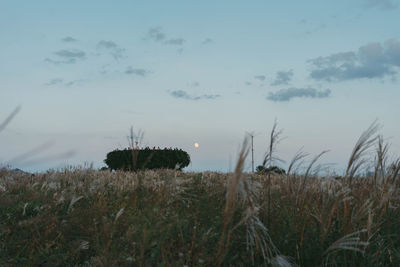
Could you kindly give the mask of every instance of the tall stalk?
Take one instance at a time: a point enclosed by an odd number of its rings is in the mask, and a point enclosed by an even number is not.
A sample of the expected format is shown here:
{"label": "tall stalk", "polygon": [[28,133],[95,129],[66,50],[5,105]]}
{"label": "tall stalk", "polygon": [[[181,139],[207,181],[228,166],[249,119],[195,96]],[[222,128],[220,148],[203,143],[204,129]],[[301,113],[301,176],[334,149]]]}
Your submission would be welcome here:
{"label": "tall stalk", "polygon": [[0,132],[5,129],[5,127],[9,124],[16,114],[20,111],[21,107],[19,106],[17,106],[13,111],[0,125]]}
{"label": "tall stalk", "polygon": [[[280,158],[275,157],[274,153],[276,149],[276,145],[280,142],[282,138],[281,139],[282,130],[277,130],[277,126],[278,124],[276,120],[275,120],[269,137],[269,144],[267,152],[264,158],[262,166],[265,167],[268,165],[268,167],[271,167],[273,162],[278,161],[283,161],[279,159]],[[267,181],[268,191],[267,195],[268,199],[267,223],[267,228],[270,229],[271,220],[270,222],[271,214],[271,172],[267,172]]]}
{"label": "tall stalk", "polygon": [[375,120],[368,129],[363,132],[360,137],[356,143],[354,148],[349,159],[346,171],[346,176],[349,181],[349,185],[352,186],[352,182],[354,177],[359,169],[367,162],[365,155],[372,146],[377,139],[376,133],[380,127],[376,120]]}

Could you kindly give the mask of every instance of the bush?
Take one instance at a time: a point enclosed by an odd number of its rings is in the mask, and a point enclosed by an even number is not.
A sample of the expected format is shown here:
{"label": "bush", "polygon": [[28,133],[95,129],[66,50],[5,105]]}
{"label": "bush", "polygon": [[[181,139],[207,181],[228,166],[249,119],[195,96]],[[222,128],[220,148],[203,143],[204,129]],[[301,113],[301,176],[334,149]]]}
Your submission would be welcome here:
{"label": "bush", "polygon": [[276,174],[285,174],[286,172],[285,170],[277,166],[272,166],[267,168],[261,165],[258,165],[256,169],[257,173],[262,174],[269,174],[267,173]]}
{"label": "bush", "polygon": [[134,171],[144,169],[178,169],[180,170],[190,164],[190,157],[188,153],[180,149],[175,148],[175,149],[170,148],[158,149],[153,148],[153,150],[147,147],[143,149],[133,149],[115,150],[108,153],[106,158],[104,161],[107,165],[109,169],[113,170],[117,170]]}

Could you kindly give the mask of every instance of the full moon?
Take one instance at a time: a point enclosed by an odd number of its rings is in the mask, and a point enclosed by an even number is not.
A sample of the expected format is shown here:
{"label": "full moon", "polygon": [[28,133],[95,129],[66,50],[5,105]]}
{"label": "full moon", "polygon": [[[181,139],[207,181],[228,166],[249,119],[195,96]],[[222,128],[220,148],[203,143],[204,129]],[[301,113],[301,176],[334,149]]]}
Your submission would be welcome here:
{"label": "full moon", "polygon": [[197,148],[199,147],[199,145],[196,141],[196,143],[194,143],[194,147]]}

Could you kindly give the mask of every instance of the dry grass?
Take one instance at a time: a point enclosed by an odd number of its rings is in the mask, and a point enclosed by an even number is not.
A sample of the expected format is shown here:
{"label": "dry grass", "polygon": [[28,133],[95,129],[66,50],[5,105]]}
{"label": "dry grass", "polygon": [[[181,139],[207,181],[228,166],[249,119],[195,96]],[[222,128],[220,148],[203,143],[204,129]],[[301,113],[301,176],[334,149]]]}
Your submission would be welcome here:
{"label": "dry grass", "polygon": [[[67,265],[110,266],[114,265],[141,266],[157,265],[176,266],[248,265],[301,266],[397,266],[400,262],[400,240],[397,232],[400,226],[398,177],[388,176],[383,182],[376,185],[373,178],[354,178],[350,187],[348,178],[310,177],[299,195],[293,194],[292,189],[303,185],[304,176],[293,177],[270,175],[271,183],[265,183],[266,175],[242,173],[242,168],[247,151],[244,146],[234,174],[211,173],[187,173],[163,170],[134,173],[99,171],[81,168],[69,169],[33,175],[12,172],[3,169],[0,173],[0,266],[29,265]],[[271,190],[271,210],[267,211],[268,194]],[[270,227],[265,227],[269,215]]]}
{"label": "dry grass", "polygon": [[[130,172],[120,172],[98,171],[89,166],[69,168],[34,175],[0,169],[0,266],[241,266],[400,266],[400,239],[398,233],[400,226],[400,195],[399,180],[400,160],[388,161],[388,147],[381,138],[375,136],[377,127],[374,123],[359,139],[350,157],[345,177],[323,177],[316,175],[321,166],[315,164],[325,151],[310,160],[303,175],[298,172],[308,155],[300,150],[293,158],[285,175],[243,173],[243,168],[249,151],[247,139],[243,144],[234,173],[226,174],[210,172],[194,173],[169,170]],[[272,163],[279,133],[274,125],[265,164]],[[367,162],[367,156],[374,158],[375,176],[362,178],[357,175]],[[375,155],[367,154],[375,144]]]}

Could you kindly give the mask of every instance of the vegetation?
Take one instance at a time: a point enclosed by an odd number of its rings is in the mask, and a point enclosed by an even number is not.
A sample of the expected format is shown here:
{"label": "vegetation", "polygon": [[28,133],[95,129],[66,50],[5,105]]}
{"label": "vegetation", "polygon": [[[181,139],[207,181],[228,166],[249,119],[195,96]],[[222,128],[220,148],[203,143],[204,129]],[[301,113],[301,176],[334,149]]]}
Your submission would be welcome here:
{"label": "vegetation", "polygon": [[277,166],[265,167],[261,165],[258,165],[256,169],[257,173],[263,174],[261,173],[268,174],[266,173],[279,174],[285,174],[286,172],[285,170]]}
{"label": "vegetation", "polygon": [[[400,266],[400,239],[398,235],[400,224],[399,172],[400,161],[387,162],[383,141],[370,133],[376,129],[370,128],[366,139],[362,136],[350,157],[347,175],[339,180],[329,177],[320,177],[315,173],[321,167],[315,163],[322,153],[311,159],[301,175],[296,171],[305,155],[300,152],[295,155],[286,174],[256,174],[242,173],[248,150],[246,141],[239,156],[234,173],[226,174],[208,172],[200,173],[184,173],[178,170],[150,170],[134,172],[122,172],[97,171],[90,168],[77,168],[32,175],[3,169],[0,174],[0,266],[49,266],[72,265],[95,266],[245,266]],[[366,146],[371,146],[370,140],[377,141],[374,177],[360,178],[352,170],[365,161]]]}
{"label": "vegetation", "polygon": [[[312,178],[303,192],[298,192],[299,182],[277,175],[272,176],[272,187],[270,229],[265,228],[267,220],[267,192],[265,176],[254,174],[185,173],[169,170],[148,171],[135,173],[121,172],[102,172],[89,169],[75,169],[32,176],[20,173],[1,172],[0,217],[0,266],[33,265],[76,265],[113,266],[117,265],[134,266],[164,265],[181,266],[185,265],[211,266],[218,262],[224,266],[249,264],[255,266],[288,260],[302,266],[319,266],[323,264],[341,266],[395,266],[400,264],[400,241],[398,234],[400,223],[398,185],[387,178],[375,185],[373,178],[354,180],[351,191],[346,180],[339,182],[324,178]],[[143,179],[140,187],[138,179]]]}
{"label": "vegetation", "polygon": [[[38,174],[32,174],[0,168],[0,266],[225,266],[400,266],[400,239],[398,233],[400,226],[400,159],[388,162],[388,146],[380,136],[375,136],[378,126],[374,124],[362,134],[350,156],[345,176],[339,179],[329,176],[319,176],[318,172],[324,165],[317,165],[318,160],[326,151],[315,156],[302,168],[306,154],[301,151],[295,154],[285,173],[270,172],[253,174],[243,172],[249,149],[246,139],[243,145],[234,172],[226,174],[208,172],[198,173],[185,173],[176,169],[140,170],[134,172],[114,171],[99,171],[92,168],[70,168]],[[278,159],[274,154],[280,133],[274,124],[269,144],[262,166],[270,169]],[[366,166],[368,153],[372,148],[376,148],[373,177],[359,177],[359,171]]]}
{"label": "vegetation", "polygon": [[180,170],[190,164],[190,157],[188,153],[180,149],[169,149],[165,148],[163,149],[149,148],[147,147],[143,149],[136,148],[132,149],[119,150],[115,150],[108,153],[106,158],[104,161],[108,166],[112,170],[133,170],[135,171],[145,169],[178,169]]}

